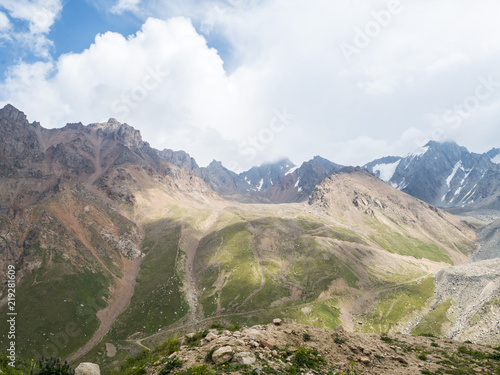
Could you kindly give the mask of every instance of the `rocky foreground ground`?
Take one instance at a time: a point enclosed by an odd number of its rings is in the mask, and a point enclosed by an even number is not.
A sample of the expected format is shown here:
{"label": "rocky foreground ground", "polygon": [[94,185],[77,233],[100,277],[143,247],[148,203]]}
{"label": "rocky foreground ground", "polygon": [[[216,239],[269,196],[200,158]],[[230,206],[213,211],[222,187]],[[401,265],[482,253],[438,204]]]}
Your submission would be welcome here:
{"label": "rocky foreground ground", "polygon": [[[222,329],[211,329],[207,331],[189,334],[182,338],[174,352],[168,355],[154,357],[154,362],[146,366],[144,373],[157,375],[170,374],[186,375],[197,374],[220,374],[229,373],[245,375],[250,374],[383,374],[500,374],[500,348],[494,348],[433,337],[422,337],[398,334],[387,335],[352,333],[345,331],[340,325],[335,331],[294,324],[282,324],[278,320],[276,324],[260,325],[233,331]],[[138,361],[135,367],[128,367],[127,371],[137,369]]]}

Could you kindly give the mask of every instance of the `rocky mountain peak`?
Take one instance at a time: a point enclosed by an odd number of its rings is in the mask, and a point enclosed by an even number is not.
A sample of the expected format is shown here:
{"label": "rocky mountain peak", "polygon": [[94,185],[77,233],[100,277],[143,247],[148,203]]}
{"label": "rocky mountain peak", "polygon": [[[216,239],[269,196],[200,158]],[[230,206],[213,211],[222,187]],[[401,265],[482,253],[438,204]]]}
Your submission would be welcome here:
{"label": "rocky mountain peak", "polygon": [[90,127],[95,129],[98,136],[105,138],[116,140],[123,144],[126,147],[132,148],[136,148],[140,146],[145,144],[142,139],[140,131],[125,123],[121,123],[114,118],[110,118],[106,123],[101,123],[91,124]]}
{"label": "rocky mountain peak", "polygon": [[188,171],[198,171],[199,167],[194,158],[184,151],[174,151],[170,149],[165,149],[159,152],[160,157]]}
{"label": "rocky mountain peak", "polygon": [[0,108],[0,119],[8,120],[8,121],[16,123],[28,123],[27,116],[21,111],[16,108],[10,104],[6,104],[1,110]]}
{"label": "rocky mountain peak", "polygon": [[225,169],[222,164],[223,163],[214,159],[207,167],[209,169],[214,169],[212,170],[219,169]]}

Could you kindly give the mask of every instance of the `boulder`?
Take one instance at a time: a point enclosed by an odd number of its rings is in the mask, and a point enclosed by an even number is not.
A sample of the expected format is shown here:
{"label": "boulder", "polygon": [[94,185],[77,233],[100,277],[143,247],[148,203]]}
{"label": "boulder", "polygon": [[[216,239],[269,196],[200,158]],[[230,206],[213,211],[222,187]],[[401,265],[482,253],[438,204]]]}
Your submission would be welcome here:
{"label": "boulder", "polygon": [[217,338],[218,336],[215,334],[211,332],[210,332],[205,336],[205,340],[207,340],[209,342]]}
{"label": "boulder", "polygon": [[359,360],[359,362],[363,363],[364,364],[370,364],[371,362],[370,358],[366,356],[361,356]]}
{"label": "boulder", "polygon": [[281,325],[282,324],[282,320],[278,318],[274,319],[273,320],[273,324],[277,325]]}
{"label": "boulder", "polygon": [[216,350],[212,355],[212,359],[216,365],[220,365],[230,361],[233,357],[233,349],[229,346],[225,346]]}
{"label": "boulder", "polygon": [[237,364],[248,365],[250,365],[256,362],[256,358],[254,354],[250,352],[239,352],[241,353],[236,353],[231,361]]}
{"label": "boulder", "polygon": [[88,362],[84,362],[79,364],[77,368],[75,370],[75,375],[100,375],[100,370],[99,365],[92,363]]}

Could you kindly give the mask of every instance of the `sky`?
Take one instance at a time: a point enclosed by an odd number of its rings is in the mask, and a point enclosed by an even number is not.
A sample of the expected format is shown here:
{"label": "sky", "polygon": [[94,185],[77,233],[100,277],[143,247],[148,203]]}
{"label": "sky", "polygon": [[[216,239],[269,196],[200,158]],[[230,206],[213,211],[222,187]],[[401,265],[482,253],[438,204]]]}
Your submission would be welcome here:
{"label": "sky", "polygon": [[140,130],[144,140],[157,149],[185,150],[203,167],[215,159],[236,172],[287,156],[297,165],[318,155],[343,165],[361,165],[380,157],[390,155],[404,156],[431,140],[454,141],[478,153],[500,146],[500,28],[498,24],[499,0],[365,0],[54,0],[0,0],[0,108],[9,102],[46,128],[58,128],[72,122],[93,123],[115,118]]}

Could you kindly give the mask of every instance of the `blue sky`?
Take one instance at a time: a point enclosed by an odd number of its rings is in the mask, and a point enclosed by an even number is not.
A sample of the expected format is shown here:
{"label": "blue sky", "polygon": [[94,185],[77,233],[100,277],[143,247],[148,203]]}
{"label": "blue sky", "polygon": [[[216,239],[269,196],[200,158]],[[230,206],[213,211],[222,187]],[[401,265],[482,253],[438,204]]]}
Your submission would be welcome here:
{"label": "blue sky", "polygon": [[40,121],[44,127],[62,127],[68,122],[98,123],[112,117],[140,129],[144,139],[157,148],[184,149],[204,165],[216,158],[235,171],[242,169],[287,155],[297,164],[318,154],[338,163],[358,165],[387,154],[405,155],[430,140],[453,140],[479,153],[500,145],[498,126],[500,110],[500,30],[497,26],[500,3],[495,0],[423,0],[416,2],[397,0],[169,0],[0,0],[0,105],[11,103],[26,113],[30,121]]}

